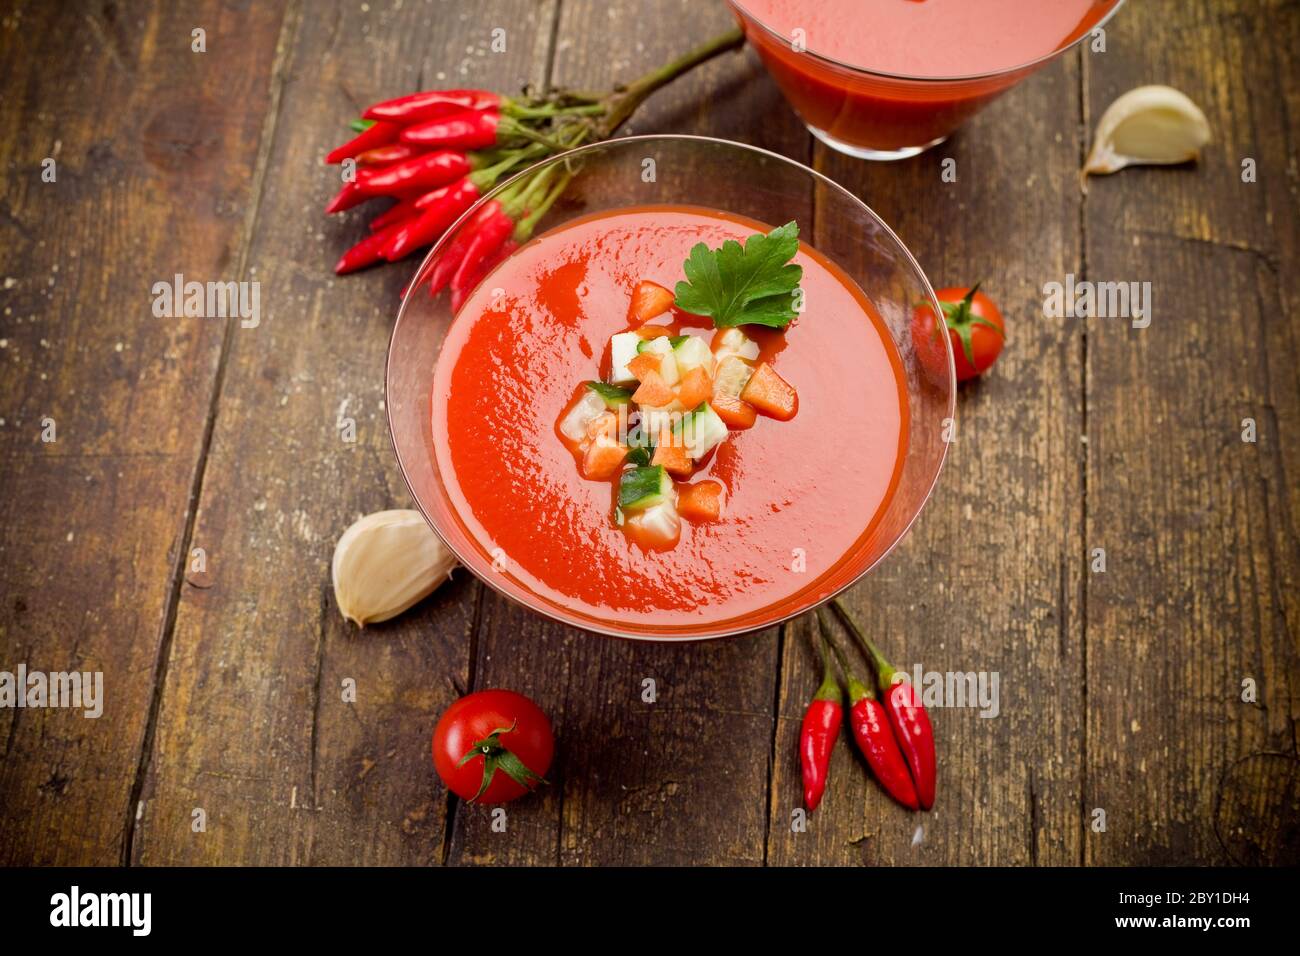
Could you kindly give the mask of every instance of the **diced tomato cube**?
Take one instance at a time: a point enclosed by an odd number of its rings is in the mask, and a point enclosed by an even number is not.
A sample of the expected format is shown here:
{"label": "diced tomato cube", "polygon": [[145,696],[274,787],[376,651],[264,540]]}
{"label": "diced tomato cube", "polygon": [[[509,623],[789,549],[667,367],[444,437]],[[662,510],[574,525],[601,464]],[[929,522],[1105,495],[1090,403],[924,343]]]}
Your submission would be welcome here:
{"label": "diced tomato cube", "polygon": [[713,383],[710,377],[703,367],[698,366],[688,371],[682,378],[677,387],[677,396],[682,405],[689,409],[693,409],[701,403],[711,399]]}
{"label": "diced tomato cube", "polygon": [[721,503],[720,499],[722,488],[718,482],[707,480],[688,486],[679,492],[678,507],[679,515],[692,521],[718,521],[721,513]]}
{"label": "diced tomato cube", "polygon": [[593,480],[603,480],[613,477],[622,465],[627,455],[626,447],[605,437],[600,437],[593,441],[588,447],[584,456],[582,469],[584,477]]}
{"label": "diced tomato cube", "polygon": [[757,415],[755,408],[751,405],[734,396],[721,395],[715,392],[710,404],[713,409],[730,429],[746,429],[751,427],[755,424]]}
{"label": "diced tomato cube", "polygon": [[657,371],[649,371],[640,380],[640,384],[631,399],[639,405],[654,407],[660,407],[668,405],[675,398],[675,394]]}
{"label": "diced tomato cube", "polygon": [[650,352],[642,352],[628,362],[628,371],[640,381],[644,381],[649,373],[659,373],[662,365],[663,355]]}
{"label": "diced tomato cube", "polygon": [[793,418],[797,411],[798,405],[796,390],[787,382],[767,363],[763,361],[756,369],[741,393],[740,399],[753,406],[758,412],[773,418],[784,421]]}
{"label": "diced tomato cube", "polygon": [[597,439],[601,437],[612,439],[616,436],[619,421],[617,416],[611,411],[606,411],[593,419],[586,425],[586,434],[588,439]]}
{"label": "diced tomato cube", "polygon": [[669,310],[674,303],[674,292],[651,281],[641,280],[634,291],[629,311],[629,319],[632,324],[639,325]]}
{"label": "diced tomato cube", "polygon": [[693,470],[693,465],[680,436],[675,436],[670,428],[665,427],[660,430],[654,456],[651,465],[662,465],[669,473],[681,476],[689,476]]}

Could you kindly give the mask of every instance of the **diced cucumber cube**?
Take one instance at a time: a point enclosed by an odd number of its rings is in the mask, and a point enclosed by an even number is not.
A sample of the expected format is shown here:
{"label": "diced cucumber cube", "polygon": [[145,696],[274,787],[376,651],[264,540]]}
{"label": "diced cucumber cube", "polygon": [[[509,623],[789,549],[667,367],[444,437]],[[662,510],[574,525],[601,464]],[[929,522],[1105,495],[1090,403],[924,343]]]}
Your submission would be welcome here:
{"label": "diced cucumber cube", "polygon": [[590,390],[584,390],[582,397],[566,415],[560,425],[561,434],[573,441],[582,441],[586,436],[586,427],[594,419],[608,410],[605,401],[601,396]]}
{"label": "diced cucumber cube", "polygon": [[682,420],[679,433],[682,438],[684,447],[692,459],[698,461],[727,437],[727,426],[706,401]]}
{"label": "diced cucumber cube", "polygon": [[684,374],[694,368],[703,367],[707,372],[712,373],[714,358],[707,345],[701,338],[690,336],[684,336],[681,341],[673,346],[673,353],[679,374]]}
{"label": "diced cucumber cube", "polygon": [[632,517],[631,522],[637,526],[644,536],[658,543],[668,545],[675,543],[679,539],[681,520],[674,501],[670,499],[655,505]]}
{"label": "diced cucumber cube", "polygon": [[619,490],[618,507],[625,512],[642,511],[671,498],[673,491],[672,479],[662,466],[643,466],[629,469],[623,472],[620,481]]}
{"label": "diced cucumber cube", "polygon": [[665,355],[672,351],[671,337],[666,336],[656,336],[658,337],[647,339],[641,339],[637,347],[637,353],[648,353]]}
{"label": "diced cucumber cube", "polygon": [[631,391],[604,383],[595,381],[585,383],[587,389],[599,396],[610,411],[618,411],[620,407],[627,405],[631,399]]}
{"label": "diced cucumber cube", "polygon": [[718,395],[724,395],[731,398],[738,398],[753,373],[753,369],[747,362],[736,356],[728,356],[720,361],[717,367],[714,378],[714,392]]}
{"label": "diced cucumber cube", "polygon": [[751,361],[757,360],[760,351],[758,344],[736,328],[730,328],[723,333],[714,349],[714,357],[720,362],[728,357],[734,356]]}
{"label": "diced cucumber cube", "polygon": [[637,346],[644,340],[634,332],[614,334],[610,339],[611,361],[611,379],[613,383],[620,384],[631,383],[637,381],[628,368],[628,363],[637,355]]}

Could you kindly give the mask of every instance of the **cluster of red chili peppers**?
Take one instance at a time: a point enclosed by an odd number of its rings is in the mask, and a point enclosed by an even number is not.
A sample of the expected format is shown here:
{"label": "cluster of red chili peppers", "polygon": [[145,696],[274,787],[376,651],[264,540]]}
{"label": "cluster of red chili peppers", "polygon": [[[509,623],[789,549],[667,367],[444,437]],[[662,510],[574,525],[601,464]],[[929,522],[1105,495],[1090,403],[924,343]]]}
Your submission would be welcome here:
{"label": "cluster of red chili peppers", "polygon": [[[326,163],[343,165],[344,185],[326,207],[327,214],[341,212],[374,198],[387,198],[395,201],[370,222],[370,234],[342,255],[334,270],[343,275],[383,261],[394,262],[432,244],[500,179],[552,153],[571,148],[589,136],[593,128],[575,121],[605,110],[593,99],[566,95],[546,101],[513,100],[485,90],[428,90],[377,103],[365,110],[358,135],[326,156]],[[567,180],[551,168],[512,188],[481,209],[427,275],[434,293],[451,287],[454,307],[490,267],[526,238],[539,218],[557,198]]]}
{"label": "cluster of red chili peppers", "polygon": [[820,653],[823,665],[823,680],[806,711],[801,729],[800,750],[805,805],[809,811],[817,809],[826,789],[831,755],[843,718],[843,692],[831,656],[837,660],[847,683],[852,733],[858,747],[881,786],[895,801],[912,810],[932,808],[936,781],[936,763],[932,726],[917,693],[908,680],[894,680],[900,672],[893,668],[837,598],[831,604],[866,653],[872,665],[879,692],[858,680],[835,640],[823,609],[817,611]]}
{"label": "cluster of red chili peppers", "polygon": [[[665,65],[611,91],[593,94],[562,90],[513,98],[478,89],[430,90],[374,103],[353,126],[356,137],[326,155],[326,163],[343,165],[343,186],[326,207],[326,213],[339,213],[372,199],[389,198],[392,204],[371,220],[368,235],[342,255],[334,269],[342,275],[385,261],[394,262],[433,244],[500,180],[515,175],[547,156],[611,136],[653,92],[700,64],[744,44],[743,32],[736,28],[710,40]],[[553,163],[529,176],[523,176],[479,209],[421,276],[435,294],[449,286],[454,310],[484,274],[530,236],[539,220],[559,197],[573,174]]]}

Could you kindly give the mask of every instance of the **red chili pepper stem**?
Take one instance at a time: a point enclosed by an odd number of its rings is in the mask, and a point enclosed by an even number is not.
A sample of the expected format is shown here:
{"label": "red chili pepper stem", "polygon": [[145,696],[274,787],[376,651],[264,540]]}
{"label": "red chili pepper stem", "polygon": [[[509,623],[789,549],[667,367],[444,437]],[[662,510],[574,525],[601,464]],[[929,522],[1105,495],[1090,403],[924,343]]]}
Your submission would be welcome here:
{"label": "red chili pepper stem", "polygon": [[814,700],[824,700],[842,704],[843,698],[843,691],[837,678],[828,648],[834,649],[838,657],[838,650],[829,642],[827,628],[820,611],[818,615],[819,651],[823,666],[823,680],[813,697]]}
{"label": "red chili pepper stem", "polygon": [[501,111],[503,115],[519,119],[546,119],[564,116],[593,116],[605,114],[607,106],[599,100],[578,105],[562,106],[553,103],[540,106],[528,106],[509,100],[503,100]]}
{"label": "red chili pepper stem", "polygon": [[823,634],[823,641],[829,646],[846,678],[850,706],[863,699],[876,700],[877,696],[875,690],[871,687],[862,683],[853,671],[838,645],[834,640],[827,637],[832,631],[822,608],[818,608],[817,612],[818,618]]}
{"label": "red chili pepper stem", "polygon": [[900,672],[892,666],[870,639],[866,636],[848,610],[836,597],[832,602],[838,615],[870,657],[877,676],[877,682],[882,692],[886,692],[895,682],[893,677]]}

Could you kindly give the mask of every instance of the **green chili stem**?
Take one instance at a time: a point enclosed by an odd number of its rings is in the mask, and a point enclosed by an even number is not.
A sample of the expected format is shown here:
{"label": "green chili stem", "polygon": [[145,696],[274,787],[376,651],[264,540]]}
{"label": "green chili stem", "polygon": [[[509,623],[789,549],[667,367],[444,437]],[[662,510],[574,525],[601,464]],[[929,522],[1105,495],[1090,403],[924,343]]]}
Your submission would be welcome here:
{"label": "green chili stem", "polygon": [[721,54],[741,47],[745,41],[744,32],[738,27],[708,41],[667,64],[640,77],[629,84],[618,94],[614,96],[605,120],[600,124],[601,138],[607,138],[623,124],[649,96],[678,77]]}
{"label": "green chili stem", "polygon": [[871,640],[867,637],[851,614],[838,597],[831,601],[837,613],[870,657],[877,674],[877,681],[882,690],[886,689],[891,685],[893,675],[896,671]]}

